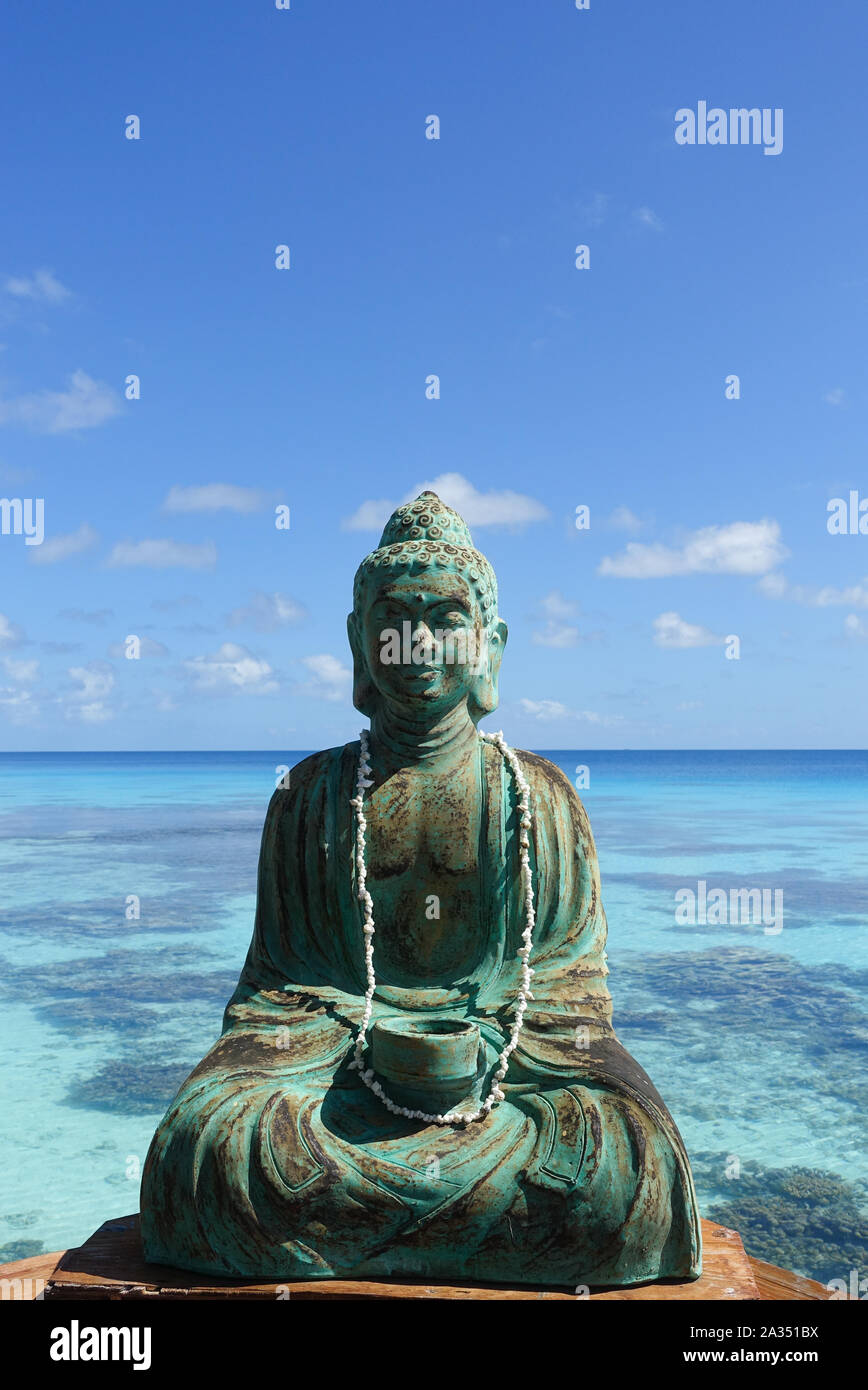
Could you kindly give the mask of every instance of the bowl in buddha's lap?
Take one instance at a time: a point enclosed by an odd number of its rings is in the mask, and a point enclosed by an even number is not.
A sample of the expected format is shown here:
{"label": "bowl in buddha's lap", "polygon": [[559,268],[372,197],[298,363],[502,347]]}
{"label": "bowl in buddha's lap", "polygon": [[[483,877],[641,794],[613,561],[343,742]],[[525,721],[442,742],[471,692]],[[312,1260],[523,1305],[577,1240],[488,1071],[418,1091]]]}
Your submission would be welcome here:
{"label": "bowl in buddha's lap", "polygon": [[457,1018],[424,1019],[396,1016],[378,1020],[371,1031],[371,1066],[384,1081],[404,1090],[435,1093],[443,1099],[452,1094],[463,1096],[469,1093],[477,1078],[480,1059],[480,1035],[477,1023]]}

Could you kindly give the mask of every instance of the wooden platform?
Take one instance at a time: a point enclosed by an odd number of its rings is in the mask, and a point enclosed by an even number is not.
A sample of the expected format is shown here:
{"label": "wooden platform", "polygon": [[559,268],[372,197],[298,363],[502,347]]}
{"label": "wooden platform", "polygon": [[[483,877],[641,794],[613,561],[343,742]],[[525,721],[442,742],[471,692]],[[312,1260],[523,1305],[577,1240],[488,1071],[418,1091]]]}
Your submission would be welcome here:
{"label": "wooden platform", "polygon": [[[344,1300],[424,1299],[447,1300],[536,1300],[575,1301],[575,1293],[544,1287],[515,1289],[498,1285],[329,1280],[297,1281],[284,1284],[209,1278],[166,1267],[143,1263],[137,1214],[104,1223],[82,1247],[0,1266],[5,1298],[68,1300],[174,1299],[179,1300],[265,1299]],[[707,1221],[702,1221],[704,1273],[699,1280],[648,1284],[630,1289],[600,1289],[589,1294],[591,1300],[697,1300],[754,1301],[764,1299],[829,1299],[829,1294],[823,1285],[747,1256],[738,1233]]]}

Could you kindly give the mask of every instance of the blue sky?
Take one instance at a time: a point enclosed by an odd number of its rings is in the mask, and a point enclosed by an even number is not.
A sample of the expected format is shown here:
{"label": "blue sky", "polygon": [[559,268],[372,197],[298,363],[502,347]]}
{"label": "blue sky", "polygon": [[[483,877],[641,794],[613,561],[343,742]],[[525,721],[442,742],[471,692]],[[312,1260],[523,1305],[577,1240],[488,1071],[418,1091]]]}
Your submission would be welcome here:
{"label": "blue sky", "polygon": [[[258,0],[43,7],[12,0],[0,18],[6,69],[0,89],[6,215],[0,245],[0,497],[45,500],[44,544],[0,534],[0,746],[6,749],[315,748],[355,738],[345,626],[355,565],[376,543],[384,512],[427,484],[462,511],[499,577],[501,614],[510,625],[496,726],[521,747],[865,747],[868,536],[828,534],[827,502],[855,490],[867,498],[864,58],[868,21],[860,3],[606,3],[578,12],[571,0],[419,4]],[[758,145],[678,146],[676,110],[708,106],[783,109],[783,152],[769,158]],[[275,505],[290,506],[290,530],[274,528]],[[143,639],[139,661],[122,655],[129,634]],[[141,400],[124,399],[128,375],[140,376]],[[575,269],[576,245],[590,246],[590,270]],[[290,270],[274,268],[279,244],[290,245]],[[124,138],[127,116],[140,117],[141,139]],[[740,400],[725,399],[729,373],[740,377]],[[739,636],[740,659],[727,659],[723,638]],[[428,375],[440,376],[440,399],[425,399]],[[575,529],[578,505],[590,507],[590,529]],[[430,114],[440,117],[440,140],[425,139]]]}

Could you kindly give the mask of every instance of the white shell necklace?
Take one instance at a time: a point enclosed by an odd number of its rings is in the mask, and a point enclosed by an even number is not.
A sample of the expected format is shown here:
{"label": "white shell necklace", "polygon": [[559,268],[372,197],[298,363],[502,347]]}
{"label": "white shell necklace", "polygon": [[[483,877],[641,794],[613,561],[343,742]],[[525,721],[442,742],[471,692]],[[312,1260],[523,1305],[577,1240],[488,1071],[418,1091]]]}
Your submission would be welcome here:
{"label": "white shell necklace", "polygon": [[487,1097],[476,1111],[431,1114],[399,1105],[387,1096],[372,1068],[365,1069],[362,1056],[372,1012],[372,1002],[376,987],[373,957],[373,938],[374,934],[373,901],[366,887],[364,790],[372,786],[367,729],[360,733],[360,752],[356,785],[358,794],[350,800],[356,815],[356,857],[358,897],[365,907],[363,928],[367,982],[364,1010],[350,1067],[359,1071],[362,1080],[391,1113],[435,1125],[465,1124],[487,1118],[494,1104],[506,1097],[499,1084],[507,1074],[509,1057],[518,1044],[528,1000],[532,998],[530,983],[534,973],[529,964],[535,920],[532,874],[529,856],[529,831],[531,827],[530,788],[515,754],[504,741],[502,732],[482,733],[481,737],[498,747],[509,765],[519,791],[520,834],[519,839],[522,882],[526,913],[526,925],[522,935],[522,944],[517,953],[522,962],[521,981],[517,997],[515,1016],[509,1040],[500,1054]]}

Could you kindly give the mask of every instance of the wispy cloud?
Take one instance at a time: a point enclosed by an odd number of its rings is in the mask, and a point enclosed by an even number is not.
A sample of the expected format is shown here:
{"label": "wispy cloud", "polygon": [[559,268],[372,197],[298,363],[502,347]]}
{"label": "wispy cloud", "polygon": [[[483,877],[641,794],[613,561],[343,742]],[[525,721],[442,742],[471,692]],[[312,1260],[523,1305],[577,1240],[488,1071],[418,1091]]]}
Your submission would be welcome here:
{"label": "wispy cloud", "polygon": [[154,690],[151,694],[154,709],[159,712],[163,713],[172,712],[178,708],[177,702],[170,693],[164,691]]}
{"label": "wispy cloud", "polygon": [[626,506],[617,506],[606,520],[606,525],[611,528],[635,533],[642,528],[644,522]]}
{"label": "wispy cloud", "polygon": [[257,658],[244,647],[234,643],[223,643],[215,653],[185,661],[184,666],[191,678],[195,689],[216,693],[264,695],[275,693],[279,688],[272,669],[267,661]]}
{"label": "wispy cloud", "polygon": [[842,387],[835,387],[826,392],[823,397],[824,402],[832,406],[840,406],[844,404],[845,400],[845,393]]}
{"label": "wispy cloud", "polygon": [[606,219],[610,201],[610,195],[600,192],[595,192],[588,203],[579,207],[579,217],[591,227],[600,227]]}
{"label": "wispy cloud", "polygon": [[789,553],[780,541],[780,525],[771,519],[757,522],[737,522],[721,526],[708,526],[693,533],[680,547],[674,548],[658,544],[629,543],[620,555],[604,558],[597,569],[599,574],[613,577],[643,579],[705,573],[756,575],[765,573],[781,562]]}
{"label": "wispy cloud", "polygon": [[39,662],[36,658],[28,659],[14,659],[6,656],[3,660],[4,668],[11,679],[23,685],[31,684],[37,680],[39,675]]}
{"label": "wispy cloud", "polygon": [[650,207],[642,206],[634,211],[633,215],[635,220],[645,227],[661,233],[664,229],[664,225],[662,221],[658,216]]}
{"label": "wispy cloud", "polygon": [[226,616],[226,621],[229,626],[252,626],[255,630],[267,632],[273,631],[283,626],[301,621],[306,615],[306,609],[290,597],[277,592],[270,594],[259,592],[254,595],[249,603],[235,609]]}
{"label": "wispy cloud", "polygon": [[351,689],[352,671],[338,659],[329,654],[315,654],[302,658],[302,663],[310,674],[311,679],[296,686],[297,693],[332,702],[348,699]]}
{"label": "wispy cloud", "polygon": [[75,532],[48,537],[40,545],[29,548],[28,554],[31,562],[39,564],[53,564],[83,553],[93,547],[99,540],[98,534],[88,523],[82,523]]}
{"label": "wispy cloud", "polygon": [[50,304],[59,304],[71,298],[73,293],[61,283],[50,269],[42,268],[35,271],[32,276],[16,277],[8,277],[4,283],[4,288],[7,293],[16,297],[28,299]]}
{"label": "wispy cloud", "polygon": [[831,606],[868,607],[868,578],[844,588],[837,588],[829,585],[820,587],[792,584],[781,574],[770,574],[759,580],[757,587],[764,596],[772,599],[787,600],[809,607],[823,608]]}
{"label": "wispy cloud", "polygon": [[20,645],[24,640],[24,633],[20,626],[12,621],[5,615],[0,612],[0,648]]}
{"label": "wispy cloud", "polygon": [[261,510],[269,500],[262,490],[221,483],[183,487],[173,485],[162,505],[163,511],[169,513],[211,513],[221,510],[227,510],[243,514],[248,514]]}
{"label": "wispy cloud", "polygon": [[54,434],[95,427],[121,412],[120,395],[105,383],[94,380],[82,370],[76,370],[69,379],[69,388],[64,391],[45,390],[0,401],[0,424],[19,425],[39,433]]}
{"label": "wispy cloud", "polygon": [[362,503],[352,515],[343,519],[341,523],[341,529],[348,531],[381,531],[396,505],[394,499],[368,499]]}
{"label": "wispy cloud", "polygon": [[655,645],[665,649],[685,649],[723,644],[725,638],[715,634],[703,626],[686,622],[677,612],[669,611],[658,616],[653,623]]}
{"label": "wispy cloud", "polygon": [[[471,527],[499,526],[512,527],[544,520],[549,516],[548,508],[532,497],[509,490],[480,491],[460,473],[445,473],[429,481],[422,481],[402,498],[402,502],[410,501],[426,489],[436,493],[444,503],[458,511]],[[342,530],[374,531],[382,529],[392,512],[399,503],[390,499],[364,501],[356,512],[342,522]]]}
{"label": "wispy cloud", "polygon": [[518,703],[526,715],[540,722],[554,722],[564,720],[585,722],[597,725],[609,725],[622,722],[622,716],[614,715],[602,715],[594,711],[573,709],[558,701],[549,699],[535,700],[521,698]]}
{"label": "wispy cloud", "polygon": [[0,688],[0,706],[4,711],[7,718],[14,724],[25,724],[31,721],[37,712],[38,708],[31,691],[21,687],[6,686]]}
{"label": "wispy cloud", "polygon": [[115,675],[107,664],[95,661],[81,667],[69,668],[68,674],[74,685],[72,691],[59,698],[68,719],[92,724],[104,723],[114,717],[114,712],[107,702],[107,698],[115,688]]}
{"label": "wispy cloud", "polygon": [[578,614],[579,606],[576,602],[567,599],[557,590],[553,590],[541,600],[539,607],[542,625],[533,631],[532,640],[535,645],[557,648],[567,648],[575,646],[579,640],[579,629],[571,620]]}
{"label": "wispy cloud", "polygon": [[118,542],[111,551],[107,563],[111,567],[132,567],[212,569],[216,563],[217,553],[215,544],[210,541],[199,544],[178,542],[170,539],[147,539],[136,542],[130,541]]}

